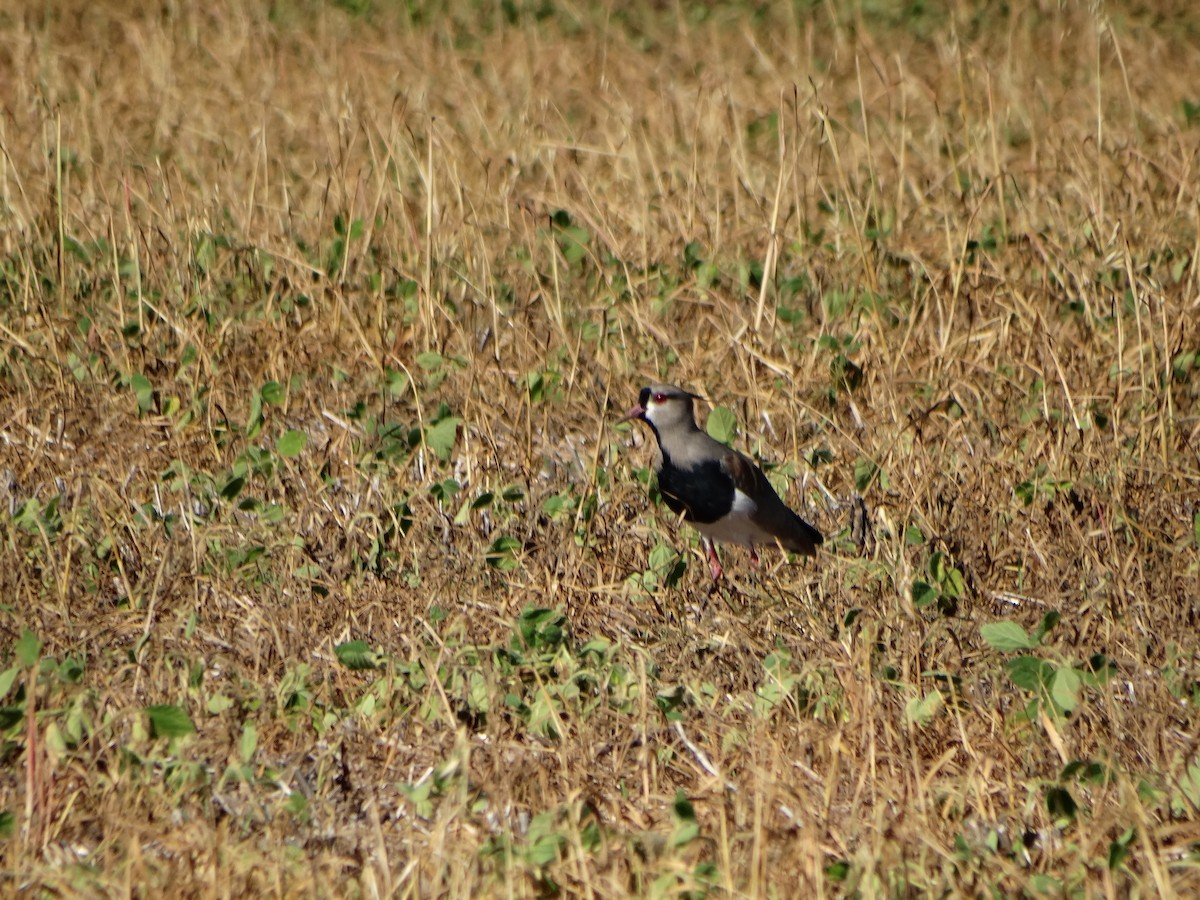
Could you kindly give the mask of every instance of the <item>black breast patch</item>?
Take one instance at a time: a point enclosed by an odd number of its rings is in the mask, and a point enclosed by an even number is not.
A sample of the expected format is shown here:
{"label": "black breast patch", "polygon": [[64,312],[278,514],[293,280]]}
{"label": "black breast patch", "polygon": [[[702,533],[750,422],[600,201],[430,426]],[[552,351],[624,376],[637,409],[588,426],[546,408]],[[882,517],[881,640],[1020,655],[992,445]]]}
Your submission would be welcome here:
{"label": "black breast patch", "polygon": [[658,474],[659,489],[665,503],[675,514],[683,514],[685,519],[703,524],[708,524],[716,521],[729,513],[733,504],[735,488],[733,480],[717,460],[709,460],[685,470],[676,467],[664,453],[663,464]]}

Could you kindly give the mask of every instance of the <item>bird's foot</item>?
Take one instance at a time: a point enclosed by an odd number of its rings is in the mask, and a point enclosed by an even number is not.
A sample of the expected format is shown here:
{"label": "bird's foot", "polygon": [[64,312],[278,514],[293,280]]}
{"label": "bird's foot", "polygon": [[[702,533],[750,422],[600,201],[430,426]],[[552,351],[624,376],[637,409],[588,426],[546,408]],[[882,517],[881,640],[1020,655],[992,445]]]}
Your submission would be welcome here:
{"label": "bird's foot", "polygon": [[715,550],[715,545],[710,541],[706,539],[704,542],[707,552],[707,557],[709,562],[711,575],[714,582],[720,579],[723,573],[723,570]]}
{"label": "bird's foot", "polygon": [[760,562],[759,557],[754,547],[750,547],[750,556],[751,564],[756,567],[758,566]]}

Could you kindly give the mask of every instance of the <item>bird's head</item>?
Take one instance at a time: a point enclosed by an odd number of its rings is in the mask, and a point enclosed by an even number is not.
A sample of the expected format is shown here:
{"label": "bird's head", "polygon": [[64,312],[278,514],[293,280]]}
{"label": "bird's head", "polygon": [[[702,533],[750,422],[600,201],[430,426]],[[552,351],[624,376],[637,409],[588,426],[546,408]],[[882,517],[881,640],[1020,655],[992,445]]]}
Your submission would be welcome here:
{"label": "bird's head", "polygon": [[649,385],[640,391],[638,403],[620,421],[639,420],[646,422],[657,432],[679,428],[696,428],[693,413],[693,399],[702,399],[697,395],[669,385]]}

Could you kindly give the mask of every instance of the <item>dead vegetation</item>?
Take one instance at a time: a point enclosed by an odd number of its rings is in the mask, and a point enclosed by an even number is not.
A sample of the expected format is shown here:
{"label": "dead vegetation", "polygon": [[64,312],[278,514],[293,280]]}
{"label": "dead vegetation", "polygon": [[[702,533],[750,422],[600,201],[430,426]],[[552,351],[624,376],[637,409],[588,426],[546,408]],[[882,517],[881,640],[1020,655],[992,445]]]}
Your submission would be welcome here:
{"label": "dead vegetation", "polygon": [[[1000,893],[1187,895],[1197,891],[1200,667],[1200,250],[1195,25],[1187,8],[1109,14],[1074,4],[957,4],[946,14],[872,4],[652,6],[287,4],[216,4],[63,4],[0,18],[0,446],[1,820],[5,889],[68,894],[891,896]],[[651,497],[644,437],[612,424],[645,382],[662,377],[699,391],[736,414],[738,446],[778,466],[771,475],[831,539],[817,564],[728,552],[730,581],[712,590],[691,534]]]}

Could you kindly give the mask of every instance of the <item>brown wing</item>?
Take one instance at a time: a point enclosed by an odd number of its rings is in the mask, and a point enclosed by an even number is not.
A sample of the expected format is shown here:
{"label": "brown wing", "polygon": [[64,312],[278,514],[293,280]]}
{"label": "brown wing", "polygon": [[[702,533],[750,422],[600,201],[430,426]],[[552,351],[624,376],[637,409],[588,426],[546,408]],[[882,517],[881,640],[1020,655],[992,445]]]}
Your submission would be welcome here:
{"label": "brown wing", "polygon": [[754,517],[758,524],[776,537],[785,549],[802,554],[814,555],[817,546],[824,542],[821,533],[793,512],[778,495],[762,470],[747,457],[730,449],[722,457],[721,465],[733,480],[736,489],[753,499],[758,507]]}
{"label": "brown wing", "polygon": [[722,456],[722,466],[732,479],[737,490],[754,499],[762,506],[768,494],[778,500],[778,496],[760,468],[747,457],[730,449]]}

